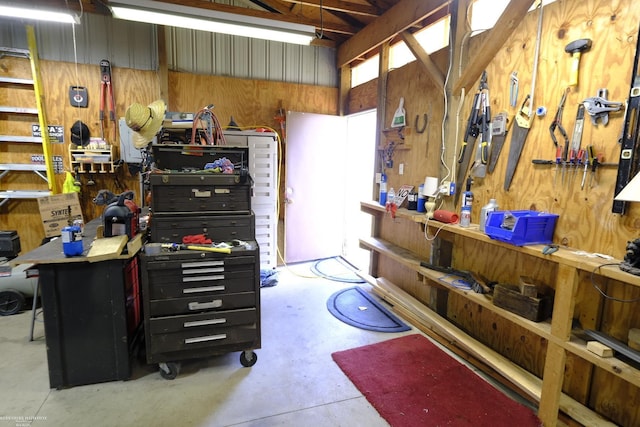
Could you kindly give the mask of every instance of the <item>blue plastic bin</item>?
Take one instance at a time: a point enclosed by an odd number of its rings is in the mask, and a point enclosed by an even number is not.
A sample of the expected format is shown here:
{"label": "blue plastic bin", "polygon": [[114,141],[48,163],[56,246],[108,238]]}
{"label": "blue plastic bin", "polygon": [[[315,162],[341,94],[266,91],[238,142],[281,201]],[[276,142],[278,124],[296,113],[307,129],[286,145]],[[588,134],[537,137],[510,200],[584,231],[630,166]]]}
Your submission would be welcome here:
{"label": "blue plastic bin", "polygon": [[[517,211],[494,211],[489,214],[485,227],[485,232],[490,238],[517,246],[521,246],[535,244],[548,244],[552,243],[555,228],[559,215],[528,210],[521,210]],[[505,229],[501,227],[506,213],[510,213],[516,218],[514,226],[512,230]]]}

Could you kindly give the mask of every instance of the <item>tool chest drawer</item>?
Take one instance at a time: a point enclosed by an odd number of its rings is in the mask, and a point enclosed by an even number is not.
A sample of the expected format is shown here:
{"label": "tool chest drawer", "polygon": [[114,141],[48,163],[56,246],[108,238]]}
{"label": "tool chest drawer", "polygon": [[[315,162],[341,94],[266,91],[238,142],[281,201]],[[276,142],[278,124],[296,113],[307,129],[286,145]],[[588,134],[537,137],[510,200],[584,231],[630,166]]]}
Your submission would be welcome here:
{"label": "tool chest drawer", "polygon": [[187,330],[195,330],[200,333],[209,332],[214,332],[223,327],[242,325],[251,325],[257,322],[256,308],[241,309],[191,314],[156,317],[150,320],[150,331],[151,335],[155,335],[186,331]]}
{"label": "tool chest drawer", "polygon": [[255,292],[245,292],[243,293],[238,293],[213,296],[202,295],[160,300],[152,300],[149,302],[150,316],[163,316],[167,315],[198,312],[206,310],[222,310],[251,307],[256,305]]}
{"label": "tool chest drawer", "polygon": [[151,207],[153,212],[197,212],[201,213],[210,212],[227,212],[232,211],[249,213],[251,202],[251,188],[248,178],[242,182],[240,175],[233,175],[202,173],[162,173],[160,174],[151,174],[149,178],[151,186]]}
{"label": "tool chest drawer", "polygon": [[154,213],[151,226],[151,241],[161,243],[181,243],[184,236],[195,235],[203,235],[214,242],[230,241],[235,239],[244,240],[253,240],[255,236],[255,217],[254,213],[234,215],[183,215],[177,216],[173,214]]}
{"label": "tool chest drawer", "polygon": [[199,349],[226,346],[235,346],[254,342],[257,337],[257,331],[255,325],[242,325],[244,326],[226,327],[222,327],[215,331],[206,332],[190,331],[186,331],[169,334],[151,335],[150,349],[154,353],[163,353],[181,351],[189,351],[195,349]]}
{"label": "tool chest drawer", "polygon": [[162,261],[148,262],[147,266],[149,277],[153,284],[173,282],[177,280],[183,282],[191,282],[213,280],[220,280],[225,278],[229,278],[231,273],[244,272],[253,273],[256,258],[251,256],[225,259],[217,259],[203,258],[202,260]]}
{"label": "tool chest drawer", "polygon": [[253,272],[247,271],[242,272],[235,272],[217,276],[208,280],[198,277],[184,277],[181,279],[169,279],[163,277],[162,283],[156,283],[149,287],[149,296],[151,300],[186,297],[187,296],[205,296],[222,294],[226,294],[230,292],[249,292],[255,290],[252,282]]}

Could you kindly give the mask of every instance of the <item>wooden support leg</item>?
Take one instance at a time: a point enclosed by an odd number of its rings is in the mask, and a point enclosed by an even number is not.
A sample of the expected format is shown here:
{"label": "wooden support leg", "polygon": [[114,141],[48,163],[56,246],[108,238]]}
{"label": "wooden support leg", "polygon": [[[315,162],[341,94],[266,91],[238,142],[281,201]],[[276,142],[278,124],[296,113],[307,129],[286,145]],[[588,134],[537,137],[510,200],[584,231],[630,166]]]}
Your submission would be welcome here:
{"label": "wooden support leg", "polygon": [[[553,426],[557,424],[559,405],[562,389],[566,359],[566,352],[559,344],[549,341],[547,349],[539,410],[538,415],[545,426]],[[570,338],[575,304],[575,300],[579,279],[577,270],[569,266],[559,265],[555,286],[555,299],[551,329],[552,335],[560,341],[566,341]]]}

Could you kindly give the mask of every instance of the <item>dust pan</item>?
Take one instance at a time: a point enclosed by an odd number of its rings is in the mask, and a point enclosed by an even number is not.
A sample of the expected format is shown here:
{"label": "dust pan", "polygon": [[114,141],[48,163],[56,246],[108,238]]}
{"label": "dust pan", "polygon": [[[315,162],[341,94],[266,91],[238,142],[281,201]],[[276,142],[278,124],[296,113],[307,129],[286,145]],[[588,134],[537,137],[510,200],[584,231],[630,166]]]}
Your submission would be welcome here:
{"label": "dust pan", "polygon": [[404,107],[404,99],[402,96],[400,99],[399,105],[396,111],[395,111],[391,126],[393,128],[406,126],[406,113]]}

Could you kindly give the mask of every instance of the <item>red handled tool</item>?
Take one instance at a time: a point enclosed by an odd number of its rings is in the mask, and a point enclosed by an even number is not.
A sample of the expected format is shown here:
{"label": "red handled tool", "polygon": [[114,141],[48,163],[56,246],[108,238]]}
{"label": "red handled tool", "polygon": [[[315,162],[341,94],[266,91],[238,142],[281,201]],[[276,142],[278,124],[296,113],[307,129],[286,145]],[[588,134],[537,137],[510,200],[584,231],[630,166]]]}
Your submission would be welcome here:
{"label": "red handled tool", "polygon": [[101,80],[100,110],[100,113],[101,138],[105,140],[104,130],[105,102],[108,95],[109,101],[109,119],[113,122],[114,128],[114,139],[116,134],[115,104],[113,92],[113,86],[111,80],[111,66],[109,60],[100,60]]}

